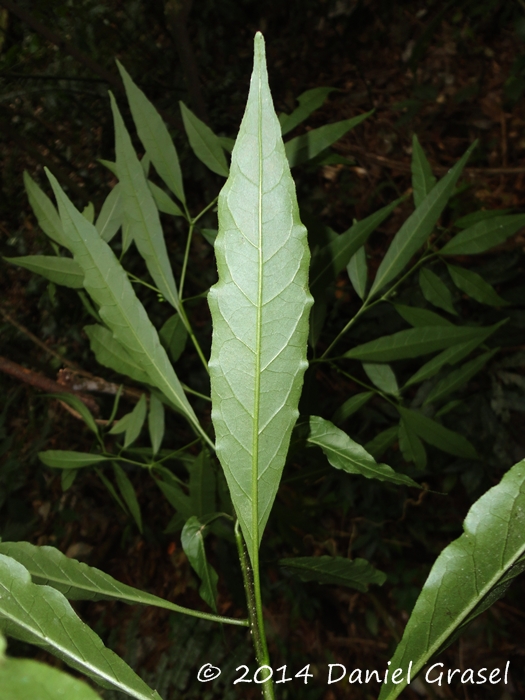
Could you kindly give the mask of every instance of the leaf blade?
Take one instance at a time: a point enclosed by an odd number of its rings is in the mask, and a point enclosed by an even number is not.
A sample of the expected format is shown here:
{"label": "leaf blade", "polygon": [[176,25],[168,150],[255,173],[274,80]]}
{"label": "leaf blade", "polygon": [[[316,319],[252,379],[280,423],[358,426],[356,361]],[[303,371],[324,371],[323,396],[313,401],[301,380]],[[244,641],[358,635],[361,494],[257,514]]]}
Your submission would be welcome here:
{"label": "leaf blade", "polygon": [[203,122],[181,101],[179,101],[181,113],[185,130],[192,149],[199,160],[213,172],[223,177],[228,177],[229,170],[225,155],[219,139],[211,129]]}
{"label": "leaf blade", "polygon": [[318,557],[307,557],[285,558],[278,561],[280,565],[304,581],[315,581],[319,583],[347,586],[363,592],[368,591],[369,584],[382,585],[386,580],[386,574],[374,568],[367,560],[358,558],[351,560],[340,557],[322,556]]}
{"label": "leaf blade", "polygon": [[84,275],[81,269],[73,259],[69,258],[55,256],[33,255],[14,258],[3,258],[8,262],[19,266],[29,270],[42,276],[54,283],[75,289],[82,289],[83,285]]}
{"label": "leaf blade", "polygon": [[263,37],[258,32],[255,39],[254,66],[246,110],[233,152],[229,178],[219,197],[219,233],[215,246],[220,281],[210,290],[208,297],[214,327],[210,365],[212,396],[212,418],[217,436],[216,449],[225,473],[250,556],[254,562],[281,476],[292,428],[297,420],[299,395],[306,364],[308,311],[312,301],[307,289],[309,254],[304,226],[300,223],[294,188],[283,148],[280,126],[274,111],[267,79]]}

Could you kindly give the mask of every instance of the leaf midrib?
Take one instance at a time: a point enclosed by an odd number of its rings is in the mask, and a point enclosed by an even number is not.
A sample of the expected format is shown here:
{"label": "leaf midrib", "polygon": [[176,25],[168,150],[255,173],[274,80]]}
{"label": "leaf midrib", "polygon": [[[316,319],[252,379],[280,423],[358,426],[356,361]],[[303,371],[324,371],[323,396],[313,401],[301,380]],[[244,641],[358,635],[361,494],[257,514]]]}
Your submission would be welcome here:
{"label": "leaf midrib", "polygon": [[[440,636],[426,651],[422,662],[414,664],[412,673],[414,677],[425,664],[446,641],[459,627],[463,621],[467,618],[474,609],[497,584],[502,577],[507,574],[508,570],[525,554],[525,543],[518,551],[516,555],[508,562],[506,566],[493,577],[489,581],[482,590],[479,595],[471,604],[464,608],[462,614],[455,618],[456,623],[448,626]],[[397,686],[400,692],[407,686]],[[461,538],[465,537],[468,533],[464,532]],[[406,656],[405,655],[407,647],[406,646],[402,657]],[[388,700],[390,694],[384,699]],[[435,612],[435,607],[434,605],[433,616]]]}

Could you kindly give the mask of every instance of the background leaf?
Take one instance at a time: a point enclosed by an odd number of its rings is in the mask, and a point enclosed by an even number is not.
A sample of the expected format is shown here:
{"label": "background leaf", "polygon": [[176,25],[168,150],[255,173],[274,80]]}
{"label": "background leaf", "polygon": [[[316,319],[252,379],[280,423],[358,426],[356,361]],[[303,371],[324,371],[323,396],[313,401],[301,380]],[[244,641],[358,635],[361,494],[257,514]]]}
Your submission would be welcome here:
{"label": "background leaf", "polygon": [[165,430],[165,418],[164,407],[161,401],[152,393],[150,396],[150,403],[148,417],[148,428],[152,447],[153,455],[157,454],[161,446]]}
{"label": "background leaf", "polygon": [[376,463],[375,459],[360,445],[351,439],[348,435],[328,421],[317,416],[310,416],[310,433],[307,442],[320,447],[332,466],[352,474],[359,474],[368,478],[372,478],[397,484],[401,484],[420,488],[418,484],[409,477],[395,472],[389,465]]}
{"label": "background leaf", "polygon": [[372,111],[366,113],[353,118],[322,126],[292,139],[285,144],[285,150],[290,168],[306,162],[310,160],[344,136],[349,131],[354,128],[372,114]]}
{"label": "background leaf", "polygon": [[174,194],[184,203],[185,199],[182,176],[177,153],[175,146],[164,123],[157,110],[133,81],[123,66],[117,60],[117,64],[122,78],[137,131],[146,151],[158,174]]}
{"label": "background leaf", "polygon": [[363,300],[365,296],[368,277],[368,273],[366,259],[366,254],[364,246],[363,246],[352,256],[347,266],[347,270],[351,283],[359,297]]}
{"label": "background leaf", "polygon": [[365,372],[374,385],[383,392],[395,396],[399,396],[399,389],[395,375],[392,369],[388,364],[372,363],[363,363],[363,368]]}
{"label": "background leaf", "polygon": [[12,258],[3,258],[8,262],[19,266],[39,274],[54,283],[75,289],[83,288],[83,283],[84,275],[82,270],[73,259],[64,257],[52,256],[35,255]]}
{"label": "background leaf", "polygon": [[77,469],[107,461],[108,457],[101,455],[78,452],[74,451],[58,450],[47,450],[49,451],[39,452],[39,458],[45,465],[52,468],[67,469]]}
{"label": "background leaf", "polygon": [[475,449],[469,441],[460,434],[450,430],[442,425],[422,414],[413,410],[398,406],[398,410],[402,418],[408,429],[413,431],[416,435],[428,443],[447,453],[460,457],[471,459],[479,459]]}
{"label": "background leaf", "polygon": [[507,306],[510,303],[503,299],[499,296],[491,285],[484,281],[482,277],[473,271],[460,267],[447,264],[447,268],[454,283],[459,289],[472,298],[481,303],[496,307]]}
{"label": "background leaf", "polygon": [[203,122],[181,101],[179,103],[185,130],[192,149],[197,157],[203,163],[212,171],[224,177],[228,177],[229,170],[225,155],[219,139],[210,128]]}
{"label": "background leaf", "polygon": [[439,251],[441,255],[469,255],[482,253],[502,243],[525,226],[525,214],[506,216],[495,216],[478,222],[458,234]]}
{"label": "background leaf", "polygon": [[246,110],[232,155],[230,176],[219,197],[219,233],[215,244],[219,281],[210,291],[208,297],[213,323],[212,353],[209,365],[212,391],[212,418],[217,436],[216,449],[227,479],[233,502],[253,564],[278,487],[288,448],[291,432],[298,415],[297,409],[306,362],[308,311],[312,302],[307,290],[309,255],[304,226],[300,223],[294,188],[282,143],[280,126],[274,111],[268,85],[262,34],[258,33],[255,39],[254,66]]}
{"label": "background leaf", "polygon": [[61,222],[57,210],[49,198],[31,177],[27,171],[24,171],[24,183],[30,204],[41,228],[51,240],[60,245],[65,245]]}
{"label": "background leaf", "polygon": [[103,240],[110,242],[123,224],[122,200],[120,184],[118,182],[110,192],[105,200],[96,223],[96,228]]}
{"label": "background leaf", "polygon": [[374,396],[374,392],[370,391],[357,394],[351,397],[338,408],[331,419],[333,423],[337,424],[341,423],[356,412],[365,405],[372,396]]}
{"label": "background leaf", "polygon": [[136,494],[135,490],[130,480],[122,468],[115,462],[113,462],[113,468],[116,481],[120,492],[141,534],[143,533],[142,518],[140,506]]}
{"label": "background leaf", "polygon": [[[514,578],[525,569],[525,462],[521,461],[509,470],[500,483],[489,490],[472,506],[463,524],[464,533],[441,552],[425,583],[408,622],[403,637],[392,658],[392,667],[407,670],[409,662],[413,662],[412,679],[427,662],[462,632],[470,621],[490,606],[503,595]],[[389,682],[382,686],[379,700],[395,700],[406,686],[406,680],[397,686]]]}
{"label": "background leaf", "polygon": [[120,374],[124,374],[136,381],[144,383],[151,383],[149,376],[124,348],[114,337],[112,332],[103,326],[99,325],[90,325],[84,327],[84,331],[89,338],[91,348],[98,362],[104,366],[114,370]]}
{"label": "background leaf", "polygon": [[436,179],[433,174],[429,163],[416,135],[414,133],[412,143],[412,160],[411,165],[413,194],[415,207],[418,208],[425,198],[430,192],[436,183]]}
{"label": "background leaf", "polygon": [[302,122],[324,103],[328,95],[337,89],[329,87],[318,87],[303,92],[297,99],[299,106],[289,115],[283,113],[279,115],[279,121],[281,125],[281,130],[283,136],[291,131]]}
{"label": "background leaf", "polygon": [[412,257],[427,240],[449,199],[460,175],[472,151],[476,144],[473,144],[453,168],[437,183],[419,206],[398,231],[388,249],[378,269],[370,293],[370,297],[378,292],[396,277],[404,268]]}
{"label": "background leaf", "polygon": [[217,587],[218,577],[216,572],[213,568],[207,561],[205,552],[203,531],[205,526],[198,518],[194,516],[187,521],[181,533],[181,541],[183,549],[192,567],[200,577],[201,581],[199,592],[202,599],[217,613],[217,607],[216,603],[217,597]]}
{"label": "background leaf", "polygon": [[146,685],[123,660],[104,646],[101,639],[79,619],[64,596],[53,588],[32,583],[28,570],[13,558],[0,554],[0,628],[7,635],[45,649],[102,685],[125,693],[138,700],[160,700],[160,696]]}
{"label": "background leaf", "polygon": [[428,302],[452,314],[458,315],[453,305],[452,294],[444,282],[433,271],[426,268],[421,268],[419,275],[419,284],[424,297]]}
{"label": "background leaf", "polygon": [[462,387],[485,366],[485,364],[499,351],[499,347],[485,353],[464,364],[462,367],[452,372],[435,386],[425,400],[424,405],[441,400]]}
{"label": "background leaf", "polygon": [[387,578],[386,574],[374,568],[368,561],[359,558],[351,560],[340,557],[320,556],[322,557],[307,557],[287,558],[279,560],[280,566],[298,576],[301,580],[350,587],[365,593],[368,589],[369,584],[383,585]]}

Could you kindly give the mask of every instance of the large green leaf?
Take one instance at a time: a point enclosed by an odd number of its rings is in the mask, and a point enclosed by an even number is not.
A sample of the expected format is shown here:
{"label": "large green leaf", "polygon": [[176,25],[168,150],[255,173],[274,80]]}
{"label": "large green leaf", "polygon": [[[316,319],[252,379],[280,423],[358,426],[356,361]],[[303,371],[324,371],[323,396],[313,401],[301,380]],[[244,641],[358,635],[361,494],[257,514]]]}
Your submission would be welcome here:
{"label": "large green leaf", "polygon": [[340,557],[320,556],[322,557],[307,557],[287,558],[279,560],[279,565],[294,574],[304,581],[314,581],[319,583],[345,586],[356,589],[362,592],[367,592],[369,584],[382,585],[386,580],[386,574],[376,569],[365,559],[359,559],[351,560]]}
{"label": "large green leaf", "polygon": [[285,144],[285,151],[290,167],[301,164],[310,160],[344,136],[349,131],[354,128],[372,114],[372,110],[370,112],[345,120],[323,126],[296,137],[292,139]]}
{"label": "large green leaf", "polygon": [[71,288],[78,289],[82,288],[84,276],[82,270],[75,261],[70,258],[51,256],[35,255],[12,258],[3,258],[8,262],[18,265],[24,268],[41,275],[52,282]]}
{"label": "large green leaf", "polygon": [[59,207],[65,237],[76,261],[84,271],[85,277],[84,286],[99,307],[100,316],[133,359],[148,376],[151,383],[159,389],[190,422],[201,436],[209,443],[209,438],[203,431],[193,410],[187,399],[164,349],[160,343],[158,335],[143,306],[136,296],[126,274],[108,244],[102,240],[95,228],[78,212],[63,192],[55,178],[48,173]]}
{"label": "large green leaf", "polygon": [[352,474],[359,474],[366,477],[401,485],[413,486],[419,488],[419,485],[408,476],[397,473],[387,464],[378,464],[365,448],[354,441],[345,433],[330,422],[318,416],[310,416],[310,433],[307,442],[321,448],[332,466]]}
{"label": "large green leaf", "polygon": [[207,560],[205,550],[203,533],[205,526],[196,516],[192,516],[185,524],[181,534],[181,543],[184,551],[192,567],[200,577],[201,581],[201,585],[199,589],[199,593],[202,599],[217,613],[217,590],[218,576],[216,572]]}
{"label": "large green leaf", "polygon": [[115,141],[117,169],[120,182],[124,220],[135,243],[146,263],[149,272],[162,294],[179,311],[179,298],[166,247],[158,210],[145,176],[143,168],[135,152],[129,135],[114,98],[110,94],[115,127]]}
{"label": "large green leaf", "polygon": [[486,282],[479,274],[467,269],[449,264],[447,267],[452,279],[454,283],[459,289],[472,298],[481,303],[496,307],[508,306],[509,302],[500,297],[491,285]]}
{"label": "large green leaf", "polygon": [[192,148],[196,156],[212,171],[224,177],[228,177],[229,170],[225,155],[219,139],[210,128],[203,122],[181,101],[179,103],[185,130]]}
{"label": "large green leaf", "polygon": [[[0,546],[0,554],[10,557],[18,562],[28,570],[34,583],[52,587],[71,600],[117,600],[129,604],[148,605],[197,617],[208,617],[199,612],[182,607],[156,596],[122,583],[96,568],[68,557],[55,548],[48,546],[36,546],[26,542],[2,542]],[[223,621],[245,626],[246,621],[224,618]]]}
{"label": "large green leaf", "polygon": [[397,407],[402,419],[409,430],[412,430],[419,438],[445,452],[452,455],[469,459],[479,459],[476,450],[468,440],[461,435],[449,429],[437,422],[419,412],[398,406]]}
{"label": "large green leaf", "polygon": [[[438,351],[448,347],[480,337],[489,328],[445,326],[423,326],[398,332],[392,335],[380,338],[355,347],[345,353],[344,357],[372,362],[386,362],[396,360],[412,358]],[[495,330],[497,326],[490,327]]]}
{"label": "large green leaf", "polygon": [[84,682],[47,664],[29,659],[13,658],[7,658],[0,662],[0,686],[3,700],[57,700],[57,698],[68,698],[72,700],[101,700],[101,696]]}
{"label": "large green leaf", "polygon": [[101,639],[86,625],[80,620],[62,593],[52,588],[32,583],[28,570],[20,563],[11,557],[0,554],[0,628],[7,635],[28,643],[34,644],[50,652],[105,687],[125,693],[138,700],[160,700],[158,693],[147,686],[137,674],[117,655],[105,647]]}
{"label": "large green leaf", "polygon": [[253,562],[256,554],[279,484],[292,430],[298,415],[298,404],[306,361],[308,313],[312,300],[307,290],[309,255],[305,229],[300,222],[294,186],[284,151],[279,123],[275,114],[268,84],[263,37],[259,32],[255,39],[255,58],[247,106],[233,152],[229,178],[219,197],[219,232],[215,246],[220,281],[210,290],[208,298],[214,326],[210,367],[212,395],[212,416],[217,438],[217,452],[226,476],[235,508]]}
{"label": "large green leaf", "polygon": [[525,214],[505,216],[496,216],[478,222],[458,234],[441,249],[440,254],[449,255],[456,255],[477,254],[482,253],[502,243],[519,230],[525,226]]}
{"label": "large green leaf", "polygon": [[177,153],[175,146],[163,121],[157,110],[133,81],[123,66],[117,61],[118,66],[125,88],[132,114],[138,134],[150,159],[159,175],[174,194],[184,203],[185,199],[182,176]]}
{"label": "large green leaf", "polygon": [[472,506],[463,524],[464,534],[444,549],[436,561],[425,583],[408,622],[402,639],[393,656],[391,667],[404,669],[404,680],[396,686],[390,680],[382,687],[379,700],[395,700],[406,687],[408,666],[412,662],[412,679],[429,660],[461,634],[470,621],[489,607],[504,594],[515,577],[525,569],[525,461],[521,461],[509,470],[500,483],[489,490]]}
{"label": "large green leaf", "polygon": [[412,176],[412,183],[415,208],[419,207],[436,183],[436,179],[433,174],[429,163],[416,135],[414,133],[412,144],[412,160],[411,164]]}
{"label": "large green leaf", "polygon": [[336,89],[329,87],[318,87],[306,91],[296,98],[299,105],[292,113],[288,115],[283,113],[279,115],[279,119],[283,136],[292,130],[306,119],[307,117],[324,103],[328,95]]}
{"label": "large green leaf", "polygon": [[412,257],[427,240],[447,203],[453,191],[457,181],[472,151],[476,144],[473,144],[453,168],[437,183],[396,234],[385,255],[378,269],[370,293],[370,297],[378,292],[396,277],[404,268]]}
{"label": "large green leaf", "polygon": [[24,183],[30,204],[41,228],[53,241],[61,245],[65,245],[61,222],[57,210],[49,198],[36,183],[26,171],[24,171]]}
{"label": "large green leaf", "polygon": [[89,338],[91,348],[98,362],[104,366],[127,376],[136,381],[144,383],[150,383],[151,381],[148,374],[134,360],[130,354],[115,338],[112,332],[103,326],[99,325],[90,325],[84,327],[84,331]]}
{"label": "large green leaf", "polygon": [[498,352],[499,348],[495,348],[471,360],[458,369],[453,371],[435,386],[425,400],[424,405],[441,400],[462,387],[485,366],[486,363]]}

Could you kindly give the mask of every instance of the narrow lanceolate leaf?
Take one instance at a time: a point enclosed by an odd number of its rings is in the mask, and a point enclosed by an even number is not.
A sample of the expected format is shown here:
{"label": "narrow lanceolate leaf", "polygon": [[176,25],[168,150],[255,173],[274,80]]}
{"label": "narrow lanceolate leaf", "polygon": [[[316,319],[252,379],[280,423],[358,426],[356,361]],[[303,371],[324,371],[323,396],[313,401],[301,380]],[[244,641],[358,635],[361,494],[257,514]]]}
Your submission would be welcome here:
{"label": "narrow lanceolate leaf", "polygon": [[320,87],[308,90],[301,94],[297,99],[299,106],[290,114],[280,114],[279,119],[283,136],[292,130],[306,119],[307,117],[324,103],[328,95],[336,89],[329,87]]}
{"label": "narrow lanceolate leaf", "polygon": [[124,220],[135,243],[148,268],[149,273],[165,298],[178,310],[179,306],[179,299],[167,251],[159,216],[159,212],[147,183],[143,168],[135,152],[131,140],[117,106],[114,97],[110,95],[115,126],[116,156],[117,166],[121,189]]}
{"label": "narrow lanceolate leaf", "polygon": [[192,465],[190,472],[190,481],[189,486],[193,512],[199,518],[215,512],[215,501],[216,481],[215,474],[209,453],[206,449],[203,449]]}
{"label": "narrow lanceolate leaf", "polygon": [[482,496],[471,508],[463,524],[464,533],[441,552],[425,583],[408,622],[402,639],[393,656],[391,667],[404,669],[403,682],[397,685],[389,682],[382,686],[379,700],[395,700],[406,687],[408,666],[412,662],[412,679],[429,660],[446,647],[464,631],[469,622],[503,596],[515,577],[525,569],[525,461],[521,461],[509,470],[500,483]]}
{"label": "narrow lanceolate leaf", "polygon": [[113,464],[113,468],[115,479],[122,497],[128,508],[140,532],[143,533],[141,510],[134,487],[130,480],[122,468],[115,461]]}
{"label": "narrow lanceolate leaf", "polygon": [[121,374],[123,374],[138,382],[147,383],[151,382],[149,376],[133,358],[129,352],[114,338],[113,333],[106,328],[100,325],[84,326],[84,330],[90,341],[91,349],[99,363]]}
{"label": "narrow lanceolate leaf", "polygon": [[118,66],[125,88],[133,118],[139,136],[150,159],[159,175],[180,201],[185,202],[182,175],[175,146],[163,121],[157,110],[133,81],[123,66],[117,61]]}
{"label": "narrow lanceolate leaf", "polygon": [[375,459],[379,459],[383,454],[391,445],[398,440],[398,432],[399,434],[398,426],[394,425],[381,432],[377,435],[364,446],[366,451],[370,453]]}
{"label": "narrow lanceolate leaf", "polygon": [[447,203],[453,191],[457,181],[472,151],[476,144],[473,144],[453,168],[436,184],[410,217],[406,221],[395,236],[385,256],[378,269],[371,291],[370,296],[378,292],[393,280],[404,268],[412,257],[427,240]]}
{"label": "narrow lanceolate leaf", "polygon": [[351,439],[348,435],[328,421],[317,416],[310,416],[310,435],[307,442],[321,448],[332,466],[352,474],[359,474],[366,477],[401,485],[413,486],[419,488],[418,484],[406,475],[396,473],[389,465],[376,463],[375,459],[360,445]]}
{"label": "narrow lanceolate leaf", "polygon": [[498,216],[480,221],[469,227],[457,235],[441,249],[440,254],[447,255],[461,255],[482,253],[502,243],[525,226],[525,214],[506,216]]}
{"label": "narrow lanceolate leaf", "polygon": [[310,160],[344,136],[349,131],[354,128],[372,114],[372,111],[356,117],[320,127],[292,139],[285,144],[285,150],[290,168]]}
{"label": "narrow lanceolate leaf", "polygon": [[68,393],[61,393],[59,394],[48,394],[48,398],[55,398],[70,406],[78,412],[88,427],[96,434],[98,434],[98,427],[93,416],[87,406],[82,402],[78,396]]}
{"label": "narrow lanceolate leaf", "polygon": [[402,199],[398,199],[362,220],[353,224],[347,231],[335,237],[332,241],[322,248],[312,260],[312,265],[310,285],[313,294],[316,299],[349,263],[352,257],[364,244],[370,235],[392,212]]}
{"label": "narrow lanceolate leaf", "polygon": [[416,135],[414,133],[412,145],[412,164],[411,162],[413,195],[416,208],[419,207],[425,198],[430,192],[436,183],[436,179],[433,174],[429,163]]}
{"label": "narrow lanceolate leaf", "polygon": [[432,271],[426,268],[421,268],[419,275],[419,284],[424,297],[430,303],[452,314],[457,315],[457,312],[454,307],[451,292],[441,278]]}
{"label": "narrow lanceolate leaf", "polygon": [[496,307],[509,306],[508,302],[500,297],[491,285],[484,281],[482,277],[471,270],[456,266],[450,265],[446,265],[454,283],[459,289],[472,298],[481,303]]}
{"label": "narrow lanceolate leaf", "polygon": [[480,328],[480,335],[472,339],[458,344],[448,348],[425,364],[406,382],[405,387],[427,380],[436,374],[447,364],[456,364],[466,357],[480,345],[506,321],[505,321],[490,327]]}
{"label": "narrow lanceolate leaf", "polygon": [[52,468],[67,469],[78,469],[100,463],[108,460],[109,458],[102,455],[83,453],[73,451],[57,450],[49,450],[39,453],[40,460],[47,466]]}
{"label": "narrow lanceolate leaf", "polygon": [[228,177],[229,170],[225,155],[219,139],[209,127],[203,122],[181,101],[179,103],[185,130],[192,148],[196,156],[212,171],[224,177]]}
{"label": "narrow lanceolate leaf", "polygon": [[182,607],[156,596],[122,583],[98,569],[68,557],[55,548],[48,546],[36,546],[26,542],[2,542],[0,546],[0,554],[10,557],[18,562],[28,570],[34,583],[52,587],[71,600],[112,600],[132,604],[148,605],[185,614],[200,616],[195,611]]}
{"label": "narrow lanceolate leaf", "polygon": [[382,585],[386,580],[386,574],[376,569],[365,559],[359,559],[351,560],[340,557],[320,556],[322,557],[308,557],[286,558],[279,561],[280,566],[294,574],[304,581],[314,581],[319,583],[346,586],[364,592],[368,590],[369,584]]}
{"label": "narrow lanceolate leaf", "polygon": [[[475,339],[489,328],[445,326],[424,326],[398,332],[358,346],[345,353],[344,357],[371,362],[386,362],[395,360],[412,358],[438,351],[456,344]],[[496,326],[490,327],[495,330]]]}
{"label": "narrow lanceolate leaf", "polygon": [[353,396],[343,403],[336,411],[332,417],[332,422],[335,424],[339,424],[355,413],[366,404],[371,397],[374,396],[374,392],[368,391]]}
{"label": "narrow lanceolate leaf", "polygon": [[427,309],[400,304],[392,304],[401,317],[411,325],[416,328],[424,326],[452,326],[452,323],[440,315]]}
{"label": "narrow lanceolate leaf", "polygon": [[101,700],[101,696],[84,682],[47,664],[29,659],[15,658],[8,658],[0,661],[0,684],[3,700],[55,700],[59,698],[70,698],[76,700]]}
{"label": "narrow lanceolate leaf", "polygon": [[128,695],[139,700],[160,700],[158,693],[148,687],[140,677],[117,655],[105,647],[100,637],[81,621],[64,596],[55,589],[33,583],[27,569],[21,564],[8,556],[0,554],[0,627],[5,634],[25,642],[34,644],[53,654],[100,684]]}
{"label": "narrow lanceolate leaf", "polygon": [[218,576],[215,570],[207,561],[204,543],[204,537],[203,533],[205,526],[197,517],[193,516],[186,523],[181,534],[181,543],[184,551],[192,567],[196,572],[201,580],[201,585],[199,591],[201,598],[217,613],[217,607],[216,603],[217,597],[217,590]]}
{"label": "narrow lanceolate leaf", "polygon": [[496,348],[481,355],[468,362],[458,369],[453,371],[446,377],[437,384],[427,397],[424,405],[437,401],[440,401],[461,388],[484,367],[487,362],[498,352],[499,348]]}
{"label": "narrow lanceolate leaf", "polygon": [[129,420],[125,432],[124,447],[127,447],[133,443],[139,436],[145,421],[146,416],[147,406],[145,394],[142,394],[137,404],[129,415]]}
{"label": "narrow lanceolate leaf", "polygon": [[34,212],[40,226],[47,236],[60,245],[64,245],[64,240],[61,221],[57,211],[55,207],[49,198],[25,170],[24,172],[24,183],[30,204]]}
{"label": "narrow lanceolate leaf", "polygon": [[191,423],[208,443],[208,438],[203,431],[193,410],[187,399],[164,349],[160,343],[158,335],[143,306],[136,296],[126,274],[108,244],[102,240],[95,228],[78,212],[61,189],[55,178],[48,173],[57,198],[65,237],[76,261],[83,270],[85,277],[84,286],[99,307],[100,316],[111,330],[117,340],[131,356],[133,360],[148,376],[151,384],[157,387]]}
{"label": "narrow lanceolate leaf", "polygon": [[83,287],[83,283],[84,275],[82,270],[76,262],[70,258],[51,256],[36,255],[13,258],[3,258],[8,262],[18,265],[35,273],[39,274],[54,283],[75,289],[79,289]]}
{"label": "narrow lanceolate leaf", "polygon": [[368,278],[368,273],[366,259],[366,254],[364,246],[363,246],[352,256],[347,266],[347,271],[351,282],[354,289],[360,298],[364,299],[366,291],[366,287]]}
{"label": "narrow lanceolate leaf", "polygon": [[433,420],[416,411],[398,406],[398,410],[408,429],[412,430],[416,435],[429,444],[434,446],[449,454],[469,459],[479,459],[475,449],[469,441],[461,435],[447,428]]}
{"label": "narrow lanceolate leaf", "polygon": [[161,341],[168,352],[173,362],[176,362],[180,357],[186,345],[188,334],[181,317],[180,314],[173,314],[164,324],[160,330],[159,334]]}
{"label": "narrow lanceolate leaf", "polygon": [[408,462],[413,462],[420,469],[425,469],[427,462],[427,455],[423,444],[417,435],[405,421],[401,420],[399,428],[399,446],[404,458]]}
{"label": "narrow lanceolate leaf", "polygon": [[117,183],[113,188],[105,200],[99,215],[96,221],[96,228],[103,240],[110,242],[123,224],[122,200],[120,183]]}
{"label": "narrow lanceolate leaf", "polygon": [[164,435],[165,429],[165,422],[164,407],[161,401],[153,394],[150,395],[150,404],[148,416],[148,427],[152,448],[153,454],[156,454],[160,449]]}
{"label": "narrow lanceolate leaf", "polygon": [[159,211],[160,212],[175,216],[186,216],[180,208],[168,194],[161,188],[148,179],[147,183],[156,205]]}
{"label": "narrow lanceolate leaf", "polygon": [[308,292],[309,254],[305,230],[300,221],[294,186],[284,151],[279,123],[275,114],[268,85],[263,38],[259,32],[255,39],[255,60],[247,106],[232,155],[230,176],[219,197],[219,232],[215,246],[220,281],[211,289],[208,297],[214,326],[210,367],[212,395],[212,416],[217,438],[217,453],[223,467],[250,556],[254,560],[279,484],[292,430],[298,415],[298,404],[306,361],[308,313],[312,300]]}
{"label": "narrow lanceolate leaf", "polygon": [[395,396],[399,396],[399,389],[395,375],[392,369],[388,364],[380,363],[363,363],[363,368],[365,372],[374,385],[382,392]]}

